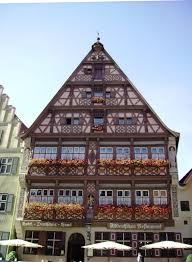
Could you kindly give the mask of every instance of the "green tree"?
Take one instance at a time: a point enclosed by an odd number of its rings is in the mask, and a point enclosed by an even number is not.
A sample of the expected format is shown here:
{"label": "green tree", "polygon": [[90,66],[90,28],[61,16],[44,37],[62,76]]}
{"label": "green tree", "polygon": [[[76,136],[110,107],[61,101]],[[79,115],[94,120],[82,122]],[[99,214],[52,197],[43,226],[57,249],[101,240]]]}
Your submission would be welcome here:
{"label": "green tree", "polygon": [[14,261],[17,256],[16,252],[14,251],[10,251],[12,252],[8,252],[10,253],[6,256],[6,260],[10,261]]}
{"label": "green tree", "polygon": [[192,254],[189,254],[186,259],[186,262],[192,262]]}

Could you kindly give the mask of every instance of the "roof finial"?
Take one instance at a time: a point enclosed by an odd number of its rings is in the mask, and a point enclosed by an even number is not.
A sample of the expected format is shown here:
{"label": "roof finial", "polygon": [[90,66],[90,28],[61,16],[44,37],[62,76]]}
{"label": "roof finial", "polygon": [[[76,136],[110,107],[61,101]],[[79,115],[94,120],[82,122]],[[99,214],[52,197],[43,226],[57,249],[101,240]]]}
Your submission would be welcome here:
{"label": "roof finial", "polygon": [[97,33],[97,43],[99,43],[100,39],[100,35],[98,31]]}

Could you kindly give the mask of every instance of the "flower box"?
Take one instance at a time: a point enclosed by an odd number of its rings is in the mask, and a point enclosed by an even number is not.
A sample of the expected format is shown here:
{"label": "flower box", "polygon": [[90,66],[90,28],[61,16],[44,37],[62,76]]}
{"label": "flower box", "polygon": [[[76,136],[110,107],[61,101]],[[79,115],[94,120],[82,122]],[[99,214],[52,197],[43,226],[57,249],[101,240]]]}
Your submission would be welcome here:
{"label": "flower box", "polygon": [[101,97],[92,97],[91,99],[92,103],[97,104],[101,104],[105,103],[105,98]]}
{"label": "flower box", "polygon": [[96,212],[96,219],[99,220],[131,220],[133,211],[133,209],[129,207],[123,206],[122,206],[104,205],[103,206],[99,206]]}
{"label": "flower box", "polygon": [[92,129],[94,132],[97,131],[102,132],[104,129],[104,125],[94,125],[93,124]]}
{"label": "flower box", "polygon": [[105,167],[135,167],[133,168],[140,167],[144,168],[147,167],[167,167],[169,163],[167,160],[154,160],[150,159],[144,160],[113,160],[107,159],[109,160],[99,160],[99,165]]}
{"label": "flower box", "polygon": [[41,159],[32,159],[29,164],[30,167],[37,167],[45,166],[50,167],[54,166],[63,167],[82,167],[87,165],[87,161],[83,160],[57,160]]}
{"label": "flower box", "polygon": [[25,209],[24,219],[39,220],[79,220],[84,218],[84,207],[78,204],[56,204],[36,203],[28,203]]}

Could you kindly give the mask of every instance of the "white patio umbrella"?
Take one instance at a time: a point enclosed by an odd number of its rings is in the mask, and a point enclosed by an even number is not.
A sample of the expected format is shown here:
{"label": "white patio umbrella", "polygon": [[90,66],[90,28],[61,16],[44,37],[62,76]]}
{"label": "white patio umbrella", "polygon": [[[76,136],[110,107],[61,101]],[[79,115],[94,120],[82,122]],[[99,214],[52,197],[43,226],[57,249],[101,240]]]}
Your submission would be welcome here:
{"label": "white patio umbrella", "polygon": [[2,240],[0,241],[0,245],[10,246],[23,247],[28,247],[35,248],[42,247],[44,246],[34,243],[30,242],[20,239],[11,239],[9,240]]}
{"label": "white patio umbrella", "polygon": [[[82,247],[82,248],[89,249],[106,250],[119,250],[123,251],[123,250],[127,251],[132,249],[132,247],[124,245],[111,241],[104,241],[106,242],[102,242],[89,245],[83,246]],[[110,262],[110,257],[108,258],[109,260]]]}
{"label": "white patio umbrella", "polygon": [[[169,251],[171,249],[192,249],[192,245],[185,244],[185,243],[170,241],[160,241],[162,242],[158,242],[142,246],[141,249],[165,249]],[[168,262],[169,260],[169,255],[168,257]]]}

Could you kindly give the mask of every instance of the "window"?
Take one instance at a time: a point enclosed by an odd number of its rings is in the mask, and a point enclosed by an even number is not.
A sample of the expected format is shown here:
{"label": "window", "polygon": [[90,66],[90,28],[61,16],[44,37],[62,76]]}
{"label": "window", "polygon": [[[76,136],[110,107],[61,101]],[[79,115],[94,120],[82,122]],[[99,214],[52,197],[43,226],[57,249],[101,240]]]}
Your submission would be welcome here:
{"label": "window", "polygon": [[125,118],[121,117],[123,118],[119,118],[118,120],[118,124],[121,125],[126,125],[124,124],[128,125],[132,125],[135,124],[135,118],[131,117]]}
{"label": "window", "polygon": [[183,238],[183,243],[187,244],[192,245],[192,238]]}
{"label": "window", "polygon": [[94,69],[94,80],[102,80],[103,74],[103,70],[102,65],[96,65]]}
{"label": "window", "polygon": [[[147,233],[139,232],[138,235],[138,248],[144,245],[151,244],[153,241],[153,233]],[[141,250],[141,254],[145,257],[150,257],[152,253],[152,250]]]}
{"label": "window", "polygon": [[90,99],[92,97],[92,93],[90,92],[86,92],[86,98]]}
{"label": "window", "polygon": [[149,200],[149,191],[147,190],[136,190],[135,194],[136,198],[135,197],[136,205],[142,205],[144,204],[149,205],[150,201]]}
{"label": "window", "polygon": [[103,97],[103,91],[101,90],[95,90],[94,93],[94,97]]}
{"label": "window", "polygon": [[184,225],[187,225],[188,223],[188,221],[186,220],[184,220]]}
{"label": "window", "polygon": [[0,173],[3,174],[10,174],[12,169],[13,162],[13,158],[1,158],[0,163],[1,161],[0,169]]}
{"label": "window", "polygon": [[[0,240],[8,240],[9,238],[9,232],[6,232],[0,231]],[[7,246],[5,246],[1,245],[0,248],[0,252],[5,258],[7,251]]]}
{"label": "window", "polygon": [[69,204],[71,203],[76,204],[83,204],[83,190],[77,189],[59,189],[58,194],[58,203],[62,203]]}
{"label": "window", "polygon": [[[109,241],[110,239],[110,232],[95,232],[95,242],[97,243],[105,241]],[[93,250],[93,255],[96,256],[108,256],[110,251],[108,250]]]}
{"label": "window", "polygon": [[117,190],[117,205],[120,205],[131,206],[131,191],[129,190]]}
{"label": "window", "polygon": [[[129,246],[131,246],[131,233],[129,232],[116,232],[116,235],[117,243]],[[117,256],[121,257],[126,256],[131,256],[132,251],[118,251],[117,249]]]}
{"label": "window", "polygon": [[67,125],[79,125],[80,123],[80,119],[77,117],[73,117],[75,118],[66,118],[64,124]]}
{"label": "window", "polygon": [[153,190],[153,201],[154,205],[167,205],[167,190]]}
{"label": "window", "polygon": [[123,118],[119,118],[118,120],[118,124],[121,125],[125,125],[125,119]]}
{"label": "window", "polygon": [[[38,244],[39,238],[39,231],[26,231],[25,234],[25,240],[29,242],[36,243]],[[37,254],[37,248],[35,248],[25,247],[23,251],[23,253],[28,254],[33,254],[33,255]]]}
{"label": "window", "polygon": [[99,190],[99,205],[106,205],[113,204],[113,191],[111,190]]}
{"label": "window", "polygon": [[63,247],[62,246],[63,243],[62,238],[63,235],[62,232],[47,232],[47,238],[45,254],[48,255],[59,256],[61,255],[61,251]]}
{"label": "window", "polygon": [[71,125],[72,123],[72,119],[70,118],[66,118],[66,125]]}
{"label": "window", "polygon": [[85,147],[62,147],[61,155],[61,159],[68,160],[84,160],[85,158]]}
{"label": "window", "polygon": [[157,159],[164,160],[165,158],[165,156],[164,147],[152,147],[151,149],[152,159]]}
{"label": "window", "polygon": [[57,155],[57,147],[35,147],[34,150],[33,158],[36,159],[56,159]]}
{"label": "window", "polygon": [[103,125],[104,123],[104,118],[102,117],[94,117],[94,124],[95,126],[99,125]]}
{"label": "window", "polygon": [[10,212],[12,211],[13,199],[14,195],[12,194],[1,193],[0,196],[0,212]]}
{"label": "window", "polygon": [[130,148],[126,147],[117,147],[116,150],[116,158],[117,160],[121,160],[130,159]]}
{"label": "window", "polygon": [[135,123],[135,119],[132,117],[128,117],[126,120],[126,124],[129,125],[133,125]]}
{"label": "window", "polygon": [[80,123],[79,118],[74,118],[73,121],[74,126],[75,125],[79,125]]}
{"label": "window", "polygon": [[106,94],[106,98],[109,99],[111,98],[111,92],[108,92],[107,90]]}
{"label": "window", "polygon": [[135,155],[135,159],[139,160],[148,159],[148,151],[147,147],[135,147],[134,150]]}
{"label": "window", "polygon": [[54,189],[30,189],[29,195],[30,194],[29,198],[29,202],[38,202],[49,203],[53,203],[54,197]]}
{"label": "window", "polygon": [[100,147],[100,157],[101,161],[103,159],[113,159],[113,148],[111,147]]}
{"label": "window", "polygon": [[190,211],[189,201],[180,201],[181,211]]}

